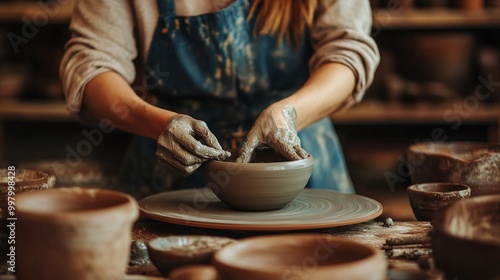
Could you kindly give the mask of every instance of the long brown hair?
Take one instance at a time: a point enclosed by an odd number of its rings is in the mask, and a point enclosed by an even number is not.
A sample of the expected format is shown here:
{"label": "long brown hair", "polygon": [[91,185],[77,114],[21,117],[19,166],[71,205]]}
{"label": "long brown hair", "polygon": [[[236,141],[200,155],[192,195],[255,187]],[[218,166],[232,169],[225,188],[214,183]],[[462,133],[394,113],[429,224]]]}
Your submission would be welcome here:
{"label": "long brown hair", "polygon": [[295,46],[299,46],[306,27],[312,26],[315,10],[318,4],[318,0],[254,0],[249,15],[249,19],[251,18],[259,6],[261,6],[256,18],[254,34],[261,35],[268,34],[277,36],[279,42],[281,42],[284,37]]}

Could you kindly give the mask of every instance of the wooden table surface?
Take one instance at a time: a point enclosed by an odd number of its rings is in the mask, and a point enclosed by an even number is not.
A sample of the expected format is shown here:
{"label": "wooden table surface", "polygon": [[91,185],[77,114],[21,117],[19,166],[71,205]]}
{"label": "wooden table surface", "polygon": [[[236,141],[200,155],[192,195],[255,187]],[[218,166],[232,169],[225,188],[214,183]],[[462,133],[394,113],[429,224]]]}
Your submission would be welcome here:
{"label": "wooden table surface", "polygon": [[[236,239],[259,235],[306,233],[324,234],[346,238],[356,241],[381,250],[386,255],[389,269],[417,271],[424,271],[425,264],[432,264],[429,259],[431,251],[430,244],[430,235],[432,231],[432,225],[428,222],[396,222],[391,226],[385,226],[383,222],[371,221],[354,225],[330,228],[311,230],[266,232],[246,231],[236,231],[191,227],[183,226],[160,222],[149,219],[141,219],[135,224],[132,234],[132,239],[147,242],[156,237],[174,235],[207,235],[231,237]],[[132,277],[134,275],[146,275],[154,277],[150,279],[168,279],[160,277],[162,276],[150,262],[149,264],[134,266],[129,266],[128,274]]]}

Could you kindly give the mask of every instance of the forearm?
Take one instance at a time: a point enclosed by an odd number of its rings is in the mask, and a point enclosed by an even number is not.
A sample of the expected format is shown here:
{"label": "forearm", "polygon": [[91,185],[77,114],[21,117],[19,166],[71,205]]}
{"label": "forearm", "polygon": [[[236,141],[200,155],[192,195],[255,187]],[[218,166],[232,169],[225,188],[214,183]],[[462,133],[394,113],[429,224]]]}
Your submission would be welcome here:
{"label": "forearm", "polygon": [[109,119],[118,128],[134,134],[148,137],[153,139],[157,139],[167,124],[169,119],[177,113],[158,108],[141,99],[133,90],[130,86],[119,74],[110,71],[99,75],[92,79],[86,86],[84,91],[83,100],[84,105],[97,119]]}
{"label": "forearm", "polygon": [[321,66],[313,73],[303,87],[294,94],[272,105],[273,106],[290,105],[295,108],[297,115],[297,129],[300,130],[321,119],[341,109],[352,102],[352,95],[355,85],[355,77],[353,72],[345,65],[338,63],[326,63]]}

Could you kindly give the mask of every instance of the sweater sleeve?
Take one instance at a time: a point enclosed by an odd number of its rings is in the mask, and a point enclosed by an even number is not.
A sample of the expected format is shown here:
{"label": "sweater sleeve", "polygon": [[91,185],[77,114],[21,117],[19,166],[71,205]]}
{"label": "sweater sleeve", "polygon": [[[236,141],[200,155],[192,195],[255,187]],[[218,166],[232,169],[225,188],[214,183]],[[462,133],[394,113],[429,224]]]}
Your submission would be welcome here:
{"label": "sweater sleeve", "polygon": [[100,74],[109,71],[115,71],[131,84],[135,77],[134,60],[138,54],[134,37],[134,17],[129,1],[99,0],[77,1],[70,25],[71,38],[66,45],[65,52],[60,67],[60,75],[66,98],[67,108],[71,114],[81,114],[83,93],[86,85],[91,79]]}
{"label": "sweater sleeve", "polygon": [[355,75],[356,81],[356,85],[352,96],[355,101],[359,102],[362,98],[366,89],[371,83],[380,59],[379,51],[375,42],[370,35],[371,30],[372,18],[370,5],[368,0],[324,0],[319,2],[314,21],[310,31],[314,52],[310,60],[310,68],[312,72],[324,63],[331,62],[336,62],[344,64],[352,70]]}

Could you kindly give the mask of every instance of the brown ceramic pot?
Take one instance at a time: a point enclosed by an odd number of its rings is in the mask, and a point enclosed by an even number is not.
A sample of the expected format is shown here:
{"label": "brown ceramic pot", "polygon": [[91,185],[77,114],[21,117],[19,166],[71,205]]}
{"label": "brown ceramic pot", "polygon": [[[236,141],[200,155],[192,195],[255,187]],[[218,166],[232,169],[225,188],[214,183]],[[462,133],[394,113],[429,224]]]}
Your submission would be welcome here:
{"label": "brown ceramic pot", "polygon": [[378,250],[351,240],[320,234],[288,234],[286,235],[279,235],[252,237],[241,239],[239,243],[230,244],[215,254],[213,264],[224,279],[243,280],[307,279],[323,280],[338,279],[365,280],[386,279],[386,263],[385,259]]}
{"label": "brown ceramic pot", "polygon": [[476,196],[490,194],[500,194],[500,151],[500,144],[475,142],[462,142],[440,143],[430,142],[432,143],[420,143],[411,145],[408,149],[408,161],[410,165],[411,177],[413,183],[444,182],[461,183],[471,187],[471,196]]}
{"label": "brown ceramic pot", "polygon": [[136,201],[130,196],[119,192],[101,189],[61,188],[47,191],[21,194],[17,198],[16,253],[17,258],[16,277],[20,280],[36,279],[43,280],[65,279],[80,280],[97,280],[124,279],[129,257],[131,240],[131,226],[138,216],[138,209]]}
{"label": "brown ceramic pot", "polygon": [[433,221],[434,229],[432,244],[433,256],[437,267],[445,271],[447,275],[447,279],[499,279],[500,275],[500,268],[499,264],[500,256],[500,195],[488,195],[468,199],[460,201],[450,206],[443,211],[438,213]]}
{"label": "brown ceramic pot", "polygon": [[411,207],[416,218],[420,221],[431,221],[436,212],[457,201],[470,197],[471,191],[469,187],[463,184],[453,183],[425,183],[423,184],[416,184],[408,187],[407,192]]}
{"label": "brown ceramic pot", "polygon": [[237,153],[233,152],[230,160],[225,162],[219,161],[211,161],[207,163],[204,168],[205,176],[208,182],[208,186],[220,200],[232,208],[237,210],[250,211],[263,211],[280,209],[296,198],[299,193],[304,189],[312,173],[314,163],[314,159],[311,155],[308,158],[294,161],[290,161],[275,152],[272,149],[267,148],[257,150],[254,157],[250,163],[234,163]]}
{"label": "brown ceramic pot", "polygon": [[[42,190],[50,189],[54,187],[56,181],[55,177],[41,171],[28,169],[17,169],[10,171],[5,168],[0,170],[0,215],[4,218],[6,217],[5,213],[8,197],[12,196],[15,200],[15,196],[24,192],[32,192]],[[11,179],[14,179],[14,190],[9,194],[9,185],[11,185]]]}

